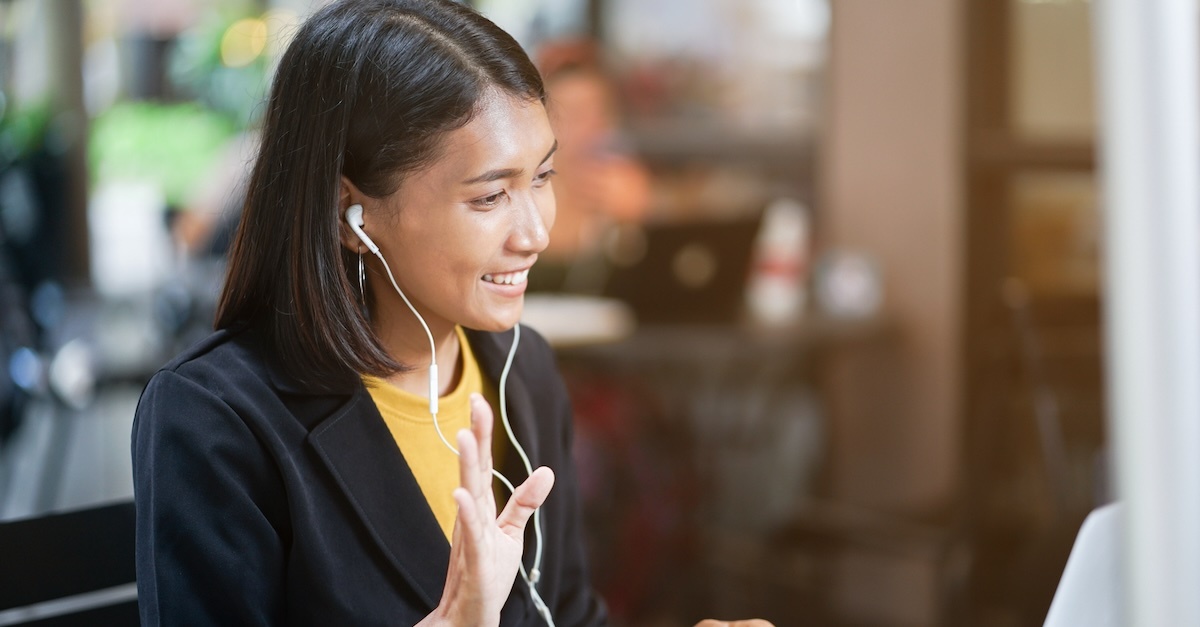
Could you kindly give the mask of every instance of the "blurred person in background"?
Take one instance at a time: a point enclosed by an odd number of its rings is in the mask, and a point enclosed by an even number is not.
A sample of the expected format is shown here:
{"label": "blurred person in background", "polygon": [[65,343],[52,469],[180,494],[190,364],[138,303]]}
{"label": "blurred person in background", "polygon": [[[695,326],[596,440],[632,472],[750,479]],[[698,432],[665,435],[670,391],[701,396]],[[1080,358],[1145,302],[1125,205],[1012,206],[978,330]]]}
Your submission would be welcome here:
{"label": "blurred person in background", "polygon": [[602,277],[588,271],[592,264],[602,261],[604,239],[620,226],[643,221],[650,204],[650,176],[648,170],[634,154],[627,138],[623,137],[614,87],[599,63],[595,44],[585,40],[565,40],[544,45],[538,54],[547,92],[547,108],[559,148],[556,157],[557,176],[555,182],[558,211],[548,247],[542,255],[543,264],[535,269],[533,289],[558,289],[577,292],[596,292],[602,288]]}
{"label": "blurred person in background", "polygon": [[[217,316],[217,331],[157,372],[141,395],[133,430],[138,596],[143,624],[601,625],[606,611],[589,583],[571,452],[571,408],[548,344],[532,330],[519,342],[526,274],[546,245],[556,209],[551,183],[556,148],[539,73],[512,38],[475,12],[450,0],[340,0],[321,9],[303,25],[280,61]],[[492,465],[519,484],[512,493],[493,494]],[[500,408],[508,438],[493,438],[493,405]]]}

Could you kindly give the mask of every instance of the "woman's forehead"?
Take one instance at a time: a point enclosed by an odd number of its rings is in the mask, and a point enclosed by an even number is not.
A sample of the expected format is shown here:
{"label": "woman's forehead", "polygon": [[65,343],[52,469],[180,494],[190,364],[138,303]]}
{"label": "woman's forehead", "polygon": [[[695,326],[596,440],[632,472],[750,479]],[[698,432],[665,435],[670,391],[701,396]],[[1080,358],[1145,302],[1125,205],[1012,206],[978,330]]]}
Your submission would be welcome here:
{"label": "woman's forehead", "polygon": [[554,137],[542,102],[504,95],[492,95],[481,101],[479,108],[468,124],[447,133],[442,143],[439,157],[432,167],[452,176],[465,175],[462,180],[492,169],[535,167],[543,159],[554,142]]}

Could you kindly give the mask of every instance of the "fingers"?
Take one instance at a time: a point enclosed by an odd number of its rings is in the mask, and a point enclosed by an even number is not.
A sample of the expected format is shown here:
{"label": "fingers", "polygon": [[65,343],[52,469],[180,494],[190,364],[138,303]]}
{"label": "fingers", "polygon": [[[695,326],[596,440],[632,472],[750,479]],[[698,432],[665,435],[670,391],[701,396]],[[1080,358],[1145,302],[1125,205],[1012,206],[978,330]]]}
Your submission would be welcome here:
{"label": "fingers", "polygon": [[470,398],[471,416],[471,428],[478,442],[480,471],[485,476],[485,482],[490,486],[493,466],[492,447],[494,416],[490,407],[480,394],[472,394]]}
{"label": "fingers", "polygon": [[[507,535],[521,541],[528,519],[545,501],[553,487],[554,474],[548,467],[539,468],[516,489],[502,513],[497,517],[494,497],[491,490],[492,478],[492,462],[491,445],[494,421],[491,409],[481,395],[471,394],[471,430],[461,429],[456,436],[460,457],[460,472],[461,488],[455,491],[454,496],[459,505],[459,518],[472,518],[463,530],[478,538],[486,523],[493,521]],[[465,508],[460,500],[464,495],[473,501],[470,508]]]}
{"label": "fingers", "polygon": [[710,619],[706,619],[696,624],[694,627],[773,627],[772,623],[760,619],[756,619],[741,621],[735,621],[729,622]]}
{"label": "fingers", "polygon": [[502,531],[511,536],[517,538],[523,537],[525,526],[535,510],[543,504],[551,491],[554,481],[553,471],[547,467],[540,467],[517,488],[497,520],[498,525]]}
{"label": "fingers", "polygon": [[479,452],[477,442],[474,434],[466,429],[461,429],[456,435],[457,447],[459,451],[460,484],[469,494],[473,498],[477,498],[483,490],[479,469]]}
{"label": "fingers", "polygon": [[[494,421],[492,411],[484,399],[479,394],[472,394],[470,399],[471,411],[471,430],[462,429],[456,435],[459,458],[461,488],[473,502],[471,508],[465,508],[459,502],[459,518],[469,518],[472,524],[467,526],[473,538],[480,538],[484,524],[490,523],[496,518],[496,506],[492,489],[492,461],[491,444]],[[456,490],[455,501],[460,500]]]}
{"label": "fingers", "polygon": [[452,494],[458,508],[458,514],[454,531],[452,546],[462,548],[469,563],[479,558],[480,544],[484,531],[484,524],[478,515],[475,500],[465,488],[459,487]]}
{"label": "fingers", "polygon": [[493,468],[492,443],[494,420],[492,410],[482,396],[477,394],[472,394],[470,399],[471,413],[471,429],[477,443],[479,465],[478,469],[480,484],[484,488],[482,492],[476,494],[478,505],[482,514],[488,516],[490,521],[496,517],[496,505],[494,495],[491,489],[493,482],[492,472]]}

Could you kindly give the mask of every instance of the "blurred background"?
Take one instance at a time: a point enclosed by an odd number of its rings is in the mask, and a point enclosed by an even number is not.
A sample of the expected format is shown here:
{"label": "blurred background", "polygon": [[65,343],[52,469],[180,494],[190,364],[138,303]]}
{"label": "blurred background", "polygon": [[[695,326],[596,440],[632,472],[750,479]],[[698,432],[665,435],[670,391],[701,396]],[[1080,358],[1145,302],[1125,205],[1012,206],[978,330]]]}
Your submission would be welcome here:
{"label": "blurred background", "polygon": [[[560,214],[551,245],[532,275],[526,320],[554,343],[576,407],[577,447],[596,585],[609,602],[615,626],[689,625],[700,618],[761,616],[783,626],[1041,625],[1083,514],[1109,500],[1102,355],[1090,1],[1073,0],[476,0],[473,4],[520,40],[546,76],[552,122],[561,144],[555,185]],[[141,386],[172,355],[209,332],[272,64],[313,4],[308,0],[0,0],[0,520],[24,519],[131,499],[129,429]]]}

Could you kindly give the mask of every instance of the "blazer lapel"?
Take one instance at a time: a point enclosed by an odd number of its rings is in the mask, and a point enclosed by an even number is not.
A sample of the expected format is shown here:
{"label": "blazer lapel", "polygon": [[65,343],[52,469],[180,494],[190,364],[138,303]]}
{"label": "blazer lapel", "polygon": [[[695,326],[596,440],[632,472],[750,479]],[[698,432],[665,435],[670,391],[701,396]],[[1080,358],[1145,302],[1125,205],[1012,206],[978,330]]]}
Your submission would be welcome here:
{"label": "blazer lapel", "polygon": [[449,561],[449,546],[417,483],[367,391],[360,385],[346,405],[318,425],[309,436],[310,441],[389,560],[428,604],[431,611],[441,598]]}
{"label": "blazer lapel", "polygon": [[[507,413],[515,436],[529,456],[532,467],[537,468],[542,457],[536,422],[537,418],[527,381],[519,373],[519,363],[515,363],[506,382],[506,397]],[[504,364],[511,346],[513,332],[499,333],[486,333],[468,330],[467,336],[484,373],[493,384],[499,386]],[[501,472],[518,486],[528,474],[518,455],[514,452],[505,456]],[[501,407],[495,407],[495,434],[499,437],[506,437],[501,421]],[[520,362],[519,356],[514,362]]]}
{"label": "blazer lapel", "polygon": [[[346,404],[314,427],[309,436],[310,442],[387,558],[432,609],[436,607],[444,588],[450,548],[414,477],[405,462],[368,392],[359,383]],[[515,435],[536,469],[543,458],[536,425],[537,418],[529,384],[515,365],[507,380],[506,401],[509,419]],[[467,330],[467,334],[484,374],[498,386],[513,332],[504,334],[486,333]],[[518,455],[514,451],[504,457],[502,472],[517,485],[524,481],[527,473]],[[514,604],[511,598],[501,615],[507,620],[525,611],[523,603]],[[495,433],[500,437],[505,437],[498,406]],[[513,586],[519,597],[525,598],[524,584],[518,580]],[[532,528],[527,529],[526,546],[532,546]],[[283,387],[288,383],[276,372],[277,384]],[[526,551],[525,561],[528,568],[532,559],[532,551]]]}

